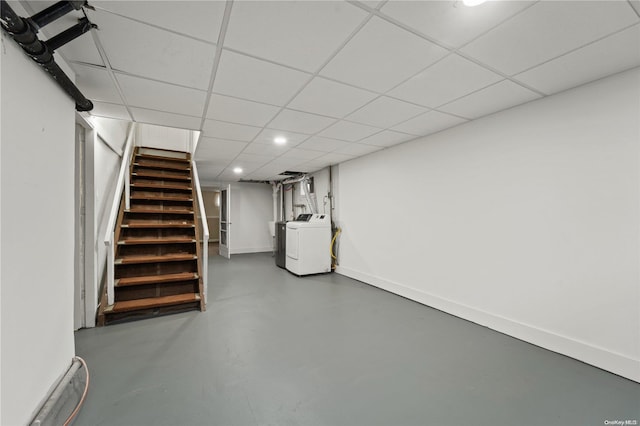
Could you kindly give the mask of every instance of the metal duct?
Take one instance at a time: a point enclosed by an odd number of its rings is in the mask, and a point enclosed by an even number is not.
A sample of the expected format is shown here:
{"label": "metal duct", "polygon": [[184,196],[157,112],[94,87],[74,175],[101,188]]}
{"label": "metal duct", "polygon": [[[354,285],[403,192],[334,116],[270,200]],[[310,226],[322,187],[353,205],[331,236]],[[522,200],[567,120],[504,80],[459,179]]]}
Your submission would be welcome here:
{"label": "metal duct", "polygon": [[[92,102],[85,97],[54,60],[53,52],[47,44],[39,40],[34,29],[26,19],[19,17],[5,0],[1,0],[0,6],[1,10],[2,28],[20,45],[27,55],[40,65],[75,102],[77,111],[89,111],[94,108]],[[38,20],[43,25],[60,16],[58,15],[69,8],[61,8],[57,13],[52,12],[43,17]],[[37,17],[35,14],[33,19]]]}

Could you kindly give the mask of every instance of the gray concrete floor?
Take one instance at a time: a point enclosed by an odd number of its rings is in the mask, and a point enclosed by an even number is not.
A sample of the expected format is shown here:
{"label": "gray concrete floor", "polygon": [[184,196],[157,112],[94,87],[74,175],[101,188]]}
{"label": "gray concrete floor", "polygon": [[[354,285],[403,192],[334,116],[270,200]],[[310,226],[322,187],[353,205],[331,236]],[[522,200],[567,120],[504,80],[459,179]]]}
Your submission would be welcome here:
{"label": "gray concrete floor", "polygon": [[545,350],[336,274],[298,278],[275,266],[270,254],[235,255],[230,261],[216,256],[210,260],[209,306],[206,313],[193,312],[81,331],[76,334],[76,353],[87,361],[92,376],[88,397],[75,425],[338,425],[353,426],[450,425],[599,426],[613,420],[636,420],[640,423],[640,385],[569,358]]}

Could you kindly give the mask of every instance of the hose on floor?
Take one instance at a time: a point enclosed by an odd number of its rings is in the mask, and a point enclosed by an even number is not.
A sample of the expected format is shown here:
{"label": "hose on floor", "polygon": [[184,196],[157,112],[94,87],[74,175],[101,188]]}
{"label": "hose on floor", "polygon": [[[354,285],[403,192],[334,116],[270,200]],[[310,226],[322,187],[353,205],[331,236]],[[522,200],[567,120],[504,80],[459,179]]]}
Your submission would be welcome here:
{"label": "hose on floor", "polygon": [[90,379],[89,370],[87,365],[84,359],[78,356],[73,359],[80,361],[84,368],[86,372],[86,382],[84,390],[80,400],[74,410],[67,419],[62,426],[68,426],[78,413],[80,409],[83,404],[87,394],[89,386]]}
{"label": "hose on floor", "polygon": [[332,239],[330,247],[330,251],[331,257],[335,260],[337,260],[337,258],[335,254],[334,253],[334,248],[336,240],[338,236],[341,232],[341,228],[337,228]]}

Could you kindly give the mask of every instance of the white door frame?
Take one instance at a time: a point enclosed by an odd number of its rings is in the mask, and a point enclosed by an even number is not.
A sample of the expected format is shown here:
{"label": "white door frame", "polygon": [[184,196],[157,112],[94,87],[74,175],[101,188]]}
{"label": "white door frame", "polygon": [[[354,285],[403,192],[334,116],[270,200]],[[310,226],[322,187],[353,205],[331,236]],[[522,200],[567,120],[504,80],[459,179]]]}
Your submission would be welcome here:
{"label": "white door frame", "polygon": [[[231,252],[230,247],[230,240],[231,234],[230,230],[232,223],[230,209],[230,183],[227,186],[220,189],[220,202],[219,229],[219,254],[225,258],[230,259]],[[224,237],[222,236],[224,231]]]}
{"label": "white door frame", "polygon": [[76,208],[76,251],[75,256],[76,270],[74,290],[75,307],[74,324],[74,329],[95,327],[95,318],[97,306],[97,278],[96,274],[97,256],[94,248],[96,243],[95,238],[95,211],[94,188],[94,149],[97,133],[86,117],[80,114],[76,114],[76,123],[84,129],[84,140],[75,137],[78,143],[83,142],[83,147],[76,147],[76,156],[81,150],[81,157],[76,160]]}

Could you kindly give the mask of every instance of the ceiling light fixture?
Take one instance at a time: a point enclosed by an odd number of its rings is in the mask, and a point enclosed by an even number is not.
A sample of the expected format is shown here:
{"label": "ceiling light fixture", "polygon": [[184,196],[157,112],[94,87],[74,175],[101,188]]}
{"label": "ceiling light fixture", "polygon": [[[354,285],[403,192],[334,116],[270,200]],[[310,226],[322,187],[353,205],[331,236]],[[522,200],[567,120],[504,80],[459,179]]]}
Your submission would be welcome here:
{"label": "ceiling light fixture", "polygon": [[288,140],[284,137],[280,136],[274,138],[274,142],[279,145],[284,145],[287,141]]}
{"label": "ceiling light fixture", "polygon": [[239,167],[235,167],[233,170],[234,173],[239,174],[243,172],[243,169]]}
{"label": "ceiling light fixture", "polygon": [[477,6],[481,4],[486,2],[488,0],[463,0],[464,5],[470,7]]}

